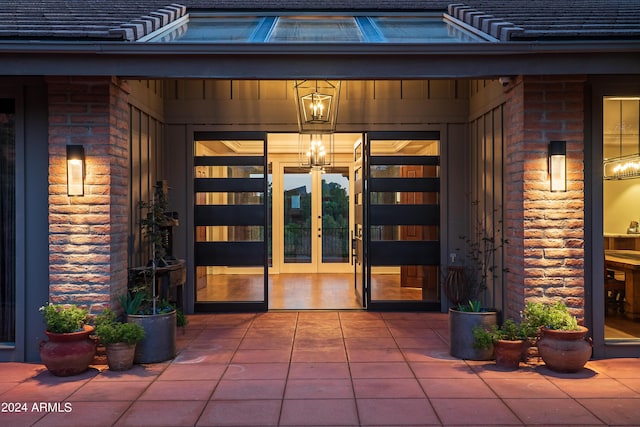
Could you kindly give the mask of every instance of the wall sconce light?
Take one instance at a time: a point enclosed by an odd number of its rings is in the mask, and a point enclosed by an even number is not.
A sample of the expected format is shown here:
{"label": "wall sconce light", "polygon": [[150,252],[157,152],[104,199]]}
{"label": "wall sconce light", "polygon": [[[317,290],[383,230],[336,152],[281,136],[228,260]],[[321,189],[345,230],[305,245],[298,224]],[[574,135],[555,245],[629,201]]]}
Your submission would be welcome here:
{"label": "wall sconce light", "polygon": [[548,164],[550,180],[550,192],[562,192],[567,190],[566,167],[566,141],[550,141],[548,148]]}
{"label": "wall sconce light", "polygon": [[68,196],[84,196],[85,163],[85,157],[83,145],[67,145],[67,192]]}

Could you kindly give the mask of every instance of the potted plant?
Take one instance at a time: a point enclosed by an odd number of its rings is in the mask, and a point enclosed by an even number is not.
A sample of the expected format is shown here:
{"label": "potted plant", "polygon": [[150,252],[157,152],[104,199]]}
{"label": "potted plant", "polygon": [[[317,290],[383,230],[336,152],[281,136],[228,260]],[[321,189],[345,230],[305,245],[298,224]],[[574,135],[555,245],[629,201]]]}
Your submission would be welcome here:
{"label": "potted plant", "polygon": [[565,304],[561,301],[547,303],[539,302],[528,302],[522,314],[524,320],[531,328],[539,328],[539,336],[537,344],[539,354],[549,369],[559,372],[576,372],[582,369],[591,356],[592,352],[592,343],[587,337],[589,329],[578,324],[576,317],[571,314]]}
{"label": "potted plant", "polygon": [[[481,348],[474,346],[473,328],[478,327],[489,329],[498,324],[498,312],[494,309],[483,307],[480,297],[487,288],[487,281],[491,278],[497,278],[499,269],[496,259],[496,255],[500,255],[503,246],[506,241],[501,238],[501,231],[499,227],[495,228],[487,224],[486,220],[480,220],[476,223],[472,237],[460,236],[465,248],[465,258],[462,264],[449,266],[447,275],[444,281],[444,290],[453,307],[449,308],[449,320],[450,354],[461,359],[480,360],[490,360],[493,356],[493,347]],[[452,258],[452,263],[455,263],[455,254]],[[477,207],[477,203],[471,204]]]}
{"label": "potted plant", "polygon": [[474,347],[486,349],[493,348],[497,366],[506,369],[517,369],[522,358],[527,336],[527,329],[523,324],[517,323],[513,319],[508,319],[499,327],[496,324],[488,329],[481,327],[474,327],[473,331],[474,341]]}
{"label": "potted plant", "polygon": [[73,305],[56,305],[48,303],[38,309],[44,318],[46,326],[45,332],[49,341],[40,341],[39,349],[42,362],[53,375],[60,376],[67,376],[79,374],[87,370],[94,357],[96,350],[95,341],[88,337],[94,331],[93,327],[87,324],[89,318],[87,310]]}
{"label": "potted plant", "polygon": [[141,210],[147,210],[140,221],[140,226],[143,237],[150,250],[150,259],[145,267],[130,269],[128,290],[120,299],[128,323],[136,323],[143,327],[146,336],[136,345],[134,363],[152,363],[164,361],[175,357],[176,349],[176,310],[174,306],[159,298],[157,283],[157,269],[166,266],[172,261],[165,258],[166,254],[165,242],[167,238],[168,228],[175,225],[175,221],[168,211],[168,187],[166,181],[158,181],[155,186],[151,201],[139,203]]}
{"label": "potted plant", "polygon": [[124,323],[116,320],[115,314],[108,307],[101,315],[97,316],[95,323],[96,324],[95,331],[101,342],[106,348],[107,362],[110,370],[117,371],[128,370],[133,366],[135,351],[137,343],[143,339],[145,335],[145,331],[139,324],[133,323]]}
{"label": "potted plant", "polygon": [[177,312],[174,306],[163,300],[159,300],[152,290],[155,286],[155,278],[153,270],[144,270],[132,272],[131,285],[127,293],[121,296],[120,301],[127,318],[127,322],[137,324],[143,328],[146,336],[136,345],[134,363],[154,363],[164,361],[175,357],[176,351],[176,340]]}

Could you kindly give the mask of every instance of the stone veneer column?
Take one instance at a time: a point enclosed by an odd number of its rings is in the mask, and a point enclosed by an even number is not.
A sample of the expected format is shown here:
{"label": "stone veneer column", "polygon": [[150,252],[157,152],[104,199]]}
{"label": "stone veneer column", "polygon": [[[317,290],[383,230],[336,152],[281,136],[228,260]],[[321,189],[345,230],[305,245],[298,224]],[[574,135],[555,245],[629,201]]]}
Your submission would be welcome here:
{"label": "stone veneer column", "polygon": [[[506,274],[504,317],[517,317],[527,300],[562,299],[579,318],[584,316],[585,296],[584,283],[585,193],[584,176],[584,138],[585,78],[578,76],[519,77],[508,90],[505,111],[505,127],[506,137],[504,179],[505,183],[505,236],[509,241],[504,262],[511,272]],[[549,192],[548,161],[548,143],[552,140],[565,140],[567,144],[567,192],[553,193]]]}
{"label": "stone veneer column", "polygon": [[[127,248],[129,161],[129,125],[128,86],[116,78],[106,77],[47,77],[49,102],[49,286],[50,303],[78,303],[93,312],[99,312],[108,304],[114,304],[118,295],[125,291],[127,284]],[[69,143],[84,145],[86,164],[85,195],[81,197],[68,197],[66,193],[66,147]]]}

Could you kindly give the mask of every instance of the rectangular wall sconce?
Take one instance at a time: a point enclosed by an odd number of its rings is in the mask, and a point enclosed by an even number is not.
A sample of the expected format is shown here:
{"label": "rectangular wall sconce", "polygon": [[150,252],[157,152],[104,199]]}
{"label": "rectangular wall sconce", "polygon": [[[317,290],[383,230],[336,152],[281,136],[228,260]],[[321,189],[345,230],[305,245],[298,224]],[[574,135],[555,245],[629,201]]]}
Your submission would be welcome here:
{"label": "rectangular wall sconce", "polygon": [[68,196],[84,196],[85,163],[84,147],[81,145],[67,145],[67,192]]}
{"label": "rectangular wall sconce", "polygon": [[548,148],[548,154],[550,185],[550,191],[555,192],[562,192],[567,190],[566,165],[566,141],[550,141]]}

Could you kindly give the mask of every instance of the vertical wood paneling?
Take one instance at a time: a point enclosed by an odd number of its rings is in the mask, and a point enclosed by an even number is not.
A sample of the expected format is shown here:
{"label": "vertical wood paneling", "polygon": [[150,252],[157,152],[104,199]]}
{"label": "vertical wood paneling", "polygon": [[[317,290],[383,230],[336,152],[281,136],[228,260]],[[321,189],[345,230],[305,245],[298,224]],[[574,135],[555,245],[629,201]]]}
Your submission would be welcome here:
{"label": "vertical wood paneling", "polygon": [[287,81],[259,81],[259,94],[260,100],[287,100],[287,87],[293,84]]}
{"label": "vertical wood paneling", "polygon": [[451,80],[429,80],[429,99],[447,99],[454,98],[455,81]]}
{"label": "vertical wood paneling", "polygon": [[238,80],[234,80],[231,84],[232,84],[232,95],[233,99],[240,100],[259,100],[259,81]]}
{"label": "vertical wood paneling", "polygon": [[426,90],[427,82],[423,80],[402,80],[401,83],[401,99],[414,100],[419,100],[427,98],[427,92]]}
{"label": "vertical wood paneling", "polygon": [[374,81],[374,98],[377,100],[396,100],[400,99],[402,91],[401,88],[401,82],[399,81],[386,80],[382,81],[378,80],[379,81]]}
{"label": "vertical wood paneling", "polygon": [[232,97],[231,80],[205,80],[204,91],[205,99],[220,100],[230,100]]}
{"label": "vertical wood paneling", "polygon": [[149,201],[155,182],[163,177],[163,128],[161,123],[136,107],[130,107],[130,164],[131,172],[130,179],[129,240],[128,261],[130,266],[144,265],[149,256],[148,248],[144,247],[141,231],[139,226],[142,212],[139,206],[140,201]]}
{"label": "vertical wood paneling", "polygon": [[[504,144],[503,119],[503,107],[499,106],[482,115],[470,123],[471,161],[470,169],[471,189],[470,201],[471,205],[470,226],[470,236],[492,238],[496,243],[496,247],[500,247],[503,237],[503,167],[502,156]],[[503,261],[503,250],[498,248],[490,265],[495,266],[493,273],[489,273],[485,304],[498,308],[502,307]],[[480,226],[484,231],[477,232]],[[473,83],[473,89],[478,87]]]}

